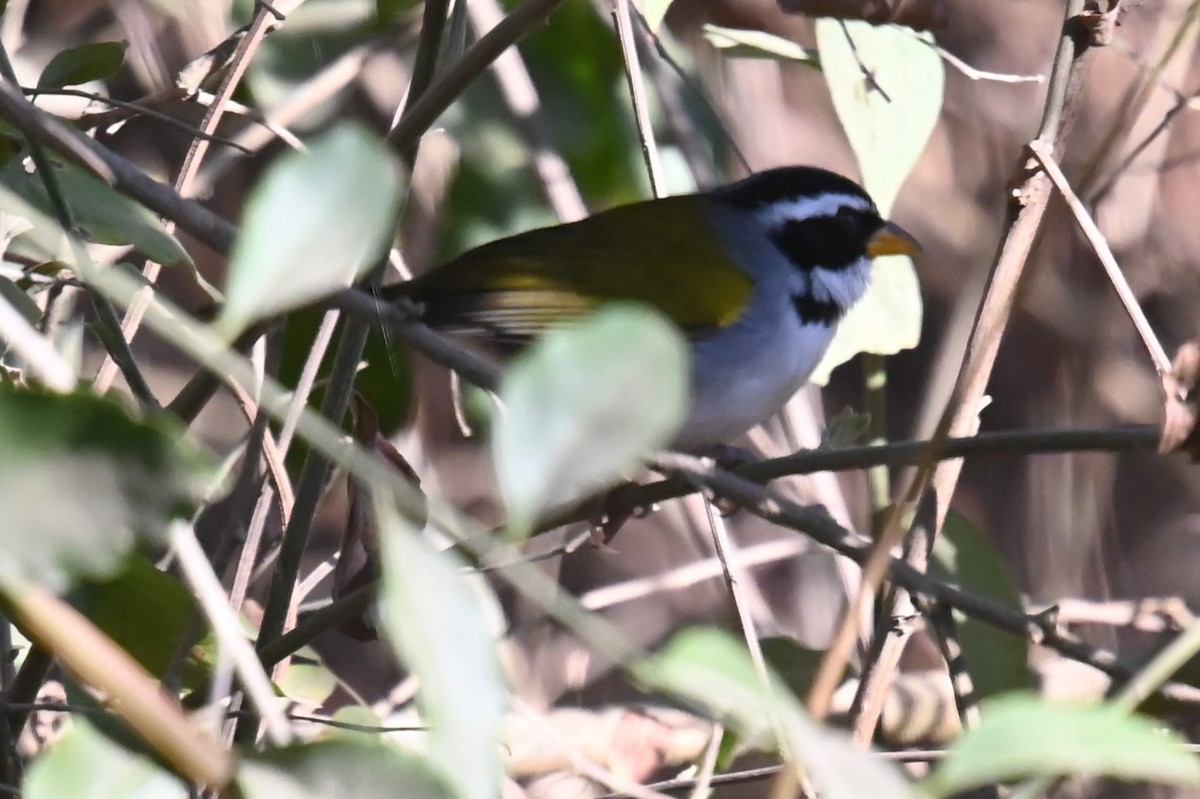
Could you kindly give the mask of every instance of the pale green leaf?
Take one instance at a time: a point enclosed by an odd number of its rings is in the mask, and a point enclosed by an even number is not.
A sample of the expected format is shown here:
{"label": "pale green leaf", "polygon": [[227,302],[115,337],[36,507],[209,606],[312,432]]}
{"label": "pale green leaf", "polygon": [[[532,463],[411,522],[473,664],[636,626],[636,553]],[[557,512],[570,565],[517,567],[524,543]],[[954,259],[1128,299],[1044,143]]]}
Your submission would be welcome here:
{"label": "pale green leaf", "polygon": [[134,420],[120,404],[85,392],[64,394],[0,387],[0,507],[0,579],[10,583],[30,578],[54,588],[63,588],[74,575],[101,576],[112,574],[135,543],[136,534],[161,542],[166,520],[188,511],[202,488],[209,469],[197,451],[186,445],[179,425],[162,416],[145,421]]}
{"label": "pale green leaf", "polygon": [[497,650],[500,629],[489,621],[489,608],[494,611],[497,602],[483,579],[464,574],[465,564],[452,551],[436,551],[426,538],[402,519],[396,510],[381,499],[375,503],[381,542],[383,580],[379,607],[383,632],[421,687],[417,698],[423,719],[429,726],[428,753],[439,767],[458,799],[497,799],[502,775],[500,738],[507,696]]}
{"label": "pale green leaf", "polygon": [[311,143],[309,150],[286,154],[270,168],[250,196],[241,231],[232,255],[224,305],[218,324],[224,334],[234,335],[255,319],[298,307],[351,284],[376,262],[389,243],[399,207],[401,172],[398,162],[379,137],[356,124],[344,124]]}
{"label": "pale green leaf", "polygon": [[189,795],[185,786],[175,777],[157,766],[149,759],[129,752],[100,733],[83,718],[76,715],[70,730],[35,760],[29,770],[21,795],[28,799],[144,799],[186,799]]}
{"label": "pale green leaf", "polygon": [[1200,785],[1200,758],[1186,750],[1183,737],[1144,717],[1131,715],[1112,705],[1070,705],[1050,703],[1031,694],[1012,694],[983,705],[981,726],[967,732],[923,786],[932,797],[951,796],[975,787],[1032,776],[1088,776],[1151,781],[1190,786]]}
{"label": "pale green leaf", "polygon": [[[132,246],[161,264],[190,263],[190,258],[176,238],[168,233],[156,216],[142,206],[118,193],[110,186],[71,163],[55,163],[52,167],[55,179],[72,212],[75,222],[88,240],[103,244]],[[55,216],[42,176],[30,168],[25,159],[13,158],[0,169],[0,183],[43,215],[51,218]],[[16,212],[15,205],[6,203],[6,210]],[[54,258],[58,251],[52,250],[49,255]]]}
{"label": "pale green leaf", "polygon": [[764,31],[724,27],[707,22],[703,27],[703,35],[710,45],[724,51],[725,55],[735,57],[771,59],[800,62],[816,67],[821,65],[816,53],[789,39]]}
{"label": "pale green leaf", "polygon": [[527,533],[544,510],[590,494],[633,472],[645,456],[667,444],[684,420],[687,406],[687,347],[680,333],[659,315],[638,305],[610,305],[578,325],[550,332],[506,372],[499,392],[504,410],[495,424],[494,443],[497,476],[509,513],[509,530],[519,534]]}
{"label": "pale green leaf", "polygon": [[822,727],[809,718],[796,698],[773,676],[771,688],[761,682],[743,646],[723,632],[711,629],[691,629],[677,635],[661,653],[637,665],[634,673],[651,688],[664,691],[704,709],[755,745],[777,738],[779,747],[800,765],[824,799],[889,799],[914,796],[913,789],[895,766],[856,746],[844,733]]}
{"label": "pale green leaf", "polygon": [[448,799],[451,795],[445,784],[426,763],[385,744],[359,736],[349,736],[321,742],[293,746],[254,755],[241,765],[236,781],[245,799],[342,799],[347,796],[356,799]]}
{"label": "pale green leaf", "polygon": [[648,27],[652,32],[657,33],[660,29],[671,4],[673,0],[638,0],[638,5]]}
{"label": "pale green leaf", "polygon": [[[884,216],[888,216],[903,183],[920,157],[939,117],[943,99],[944,69],[941,59],[928,42],[930,36],[894,26],[875,26],[862,22],[822,18],[816,24],[819,58],[836,111],[858,161],[864,184]],[[919,339],[922,314],[921,294],[911,260],[903,255],[877,259],[868,291],[842,321],[833,343],[812,377],[813,382],[824,384],[833,368],[860,352],[888,355],[915,346]]]}

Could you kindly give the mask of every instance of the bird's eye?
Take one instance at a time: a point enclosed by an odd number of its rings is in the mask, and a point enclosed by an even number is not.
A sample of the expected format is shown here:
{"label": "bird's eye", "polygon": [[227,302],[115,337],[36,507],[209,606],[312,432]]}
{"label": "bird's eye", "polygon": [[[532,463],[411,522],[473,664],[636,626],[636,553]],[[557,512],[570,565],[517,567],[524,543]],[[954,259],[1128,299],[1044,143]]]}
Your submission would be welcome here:
{"label": "bird's eye", "polygon": [[835,219],[841,228],[848,231],[854,231],[861,225],[861,213],[856,209],[848,207],[842,207],[836,212]]}

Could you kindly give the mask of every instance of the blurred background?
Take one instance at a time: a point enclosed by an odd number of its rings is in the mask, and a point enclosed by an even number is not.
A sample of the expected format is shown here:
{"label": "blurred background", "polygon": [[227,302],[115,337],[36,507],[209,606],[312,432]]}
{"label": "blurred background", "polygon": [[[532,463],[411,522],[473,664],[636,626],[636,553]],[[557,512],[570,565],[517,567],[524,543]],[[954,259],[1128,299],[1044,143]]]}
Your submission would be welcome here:
{"label": "blurred background", "polygon": [[[659,52],[639,28],[640,49],[670,194],[710,186],[774,165],[809,162],[855,176],[858,168],[820,72],[808,64],[736,57],[714,47],[702,32],[706,24],[771,32],[812,48],[815,13],[830,10],[929,27],[939,47],[986,77],[947,64],[941,117],[891,216],[925,246],[916,260],[924,309],[920,344],[888,360],[887,433],[895,441],[929,436],[946,400],[1000,235],[1008,186],[1042,113],[1048,73],[1062,22],[1063,4],[1049,0],[806,3],[802,0],[676,0],[667,14]],[[468,89],[422,141],[400,241],[408,268],[418,274],[471,245],[568,216],[646,197],[649,191],[609,5],[568,0],[531,36]],[[1200,302],[1200,119],[1197,115],[1197,3],[1190,0],[1124,2],[1115,41],[1096,54],[1062,160],[1066,173],[1097,219],[1168,353],[1193,336]],[[952,506],[991,540],[1028,604],[1177,597],[1193,608],[1200,600],[1200,476],[1184,457],[1136,454],[990,455],[969,458]],[[980,429],[1100,428],[1160,422],[1163,396],[1154,370],[1099,264],[1063,203],[1055,198],[1033,252],[993,377]],[[361,0],[307,0],[259,48],[236,99],[246,111],[228,114],[220,132],[249,151],[216,145],[202,168],[196,195],[233,220],[261,169],[286,148],[280,129],[301,138],[349,116],[385,131],[404,99],[420,24],[418,4]],[[253,3],[200,0],[9,0],[0,32],[22,78],[33,81],[51,56],[65,46],[98,40],[128,39],[126,63],[109,85],[83,87],[131,102],[156,97],[155,110],[197,126],[205,109],[194,99],[169,97],[179,71],[251,18]],[[585,546],[544,563],[563,585],[649,647],[691,620],[737,626],[700,505],[694,498],[629,523],[606,550]],[[489,523],[500,520],[486,448],[456,424],[446,375],[393,345],[373,347],[364,390],[427,488]],[[753,568],[752,612],[762,635],[786,635],[815,650],[826,646],[857,580],[854,569],[787,532],[738,513],[728,520]],[[513,667],[521,695],[537,707],[604,704],[631,698],[629,687],[597,667],[573,639],[516,601],[509,604]],[[819,444],[827,414],[864,407],[863,367],[858,358],[836,370],[826,390],[805,389],[781,420],[743,442],[770,456]],[[187,131],[143,114],[100,129],[97,137],[165,182],[173,180],[190,139]],[[316,647],[335,670],[367,700],[385,700],[400,676],[384,646],[328,633]],[[867,532],[871,514],[864,474],[852,472],[788,481],[785,491],[826,506],[843,524]],[[230,452],[248,427],[229,398],[218,398],[193,428],[219,452]],[[191,374],[192,366],[144,332],[134,346],[154,366],[151,383],[167,397]],[[1138,659],[1157,645],[1156,633],[1097,623],[1081,627],[1087,638]],[[337,551],[346,512],[341,485],[329,491],[311,558],[314,566]],[[451,55],[507,12],[493,0],[471,0],[461,28],[447,32]],[[193,309],[205,302],[191,275],[179,269],[162,278],[168,294]],[[81,97],[44,97],[38,104],[70,118],[97,110]],[[184,237],[208,279],[220,285],[223,263]],[[529,550],[548,552],[579,529],[538,537]],[[285,345],[280,373],[297,368]],[[298,322],[288,341],[304,339]]]}

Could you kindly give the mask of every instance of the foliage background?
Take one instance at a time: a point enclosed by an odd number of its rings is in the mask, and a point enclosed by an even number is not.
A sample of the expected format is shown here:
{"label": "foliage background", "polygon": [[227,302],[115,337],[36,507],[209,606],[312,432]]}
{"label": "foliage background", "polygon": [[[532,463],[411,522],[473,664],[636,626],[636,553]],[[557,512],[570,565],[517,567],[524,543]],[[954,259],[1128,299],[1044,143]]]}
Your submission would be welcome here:
{"label": "foliage background", "polygon": [[[569,0],[519,50],[537,91],[538,107],[524,116],[513,113],[491,72],[477,80],[424,140],[399,240],[408,264],[417,273],[474,243],[556,220],[548,196],[564,197],[534,169],[533,152],[559,152],[589,209],[648,196],[618,45],[605,7]],[[1187,0],[1149,0],[1124,6],[1115,42],[1096,56],[1063,164],[1080,194],[1095,205],[1095,215],[1168,351],[1192,337],[1200,295],[1197,149],[1200,133],[1193,111],[1198,4]],[[1142,453],[992,454],[969,459],[953,505],[994,543],[1028,604],[1172,596],[1197,606],[1197,473],[1183,458]],[[887,437],[927,438],[949,392],[1001,228],[1006,186],[1042,111],[1046,83],[974,79],[950,67],[940,120],[892,215],[925,245],[917,264],[925,308],[920,346],[888,360]],[[741,172],[736,151],[754,168],[811,162],[853,175],[856,164],[820,73],[809,65],[727,57],[706,42],[703,24],[766,30],[814,47],[813,21],[765,0],[684,0],[671,6],[664,46],[691,76],[684,82],[648,47],[643,53],[671,193],[720,182]],[[981,430],[1108,427],[1159,422],[1163,411],[1160,384],[1108,282],[1063,204],[1053,200],[992,379]],[[355,0],[308,0],[265,40],[236,98],[303,136],[352,117],[382,131],[402,101],[416,44],[420,9],[399,2],[382,23],[375,4]],[[130,102],[172,85],[176,72],[250,18],[251,3],[9,0],[0,33],[24,84],[32,84],[54,52],[84,42],[125,39],[130,45],[122,69],[100,89]],[[676,589],[667,582],[684,565],[713,559],[699,504],[687,503],[630,523],[608,550],[585,547],[543,565],[567,590],[600,605],[605,587],[623,585],[642,595],[605,607],[603,614],[641,644],[653,645],[687,622],[705,620],[733,627],[733,612],[720,573]],[[490,525],[501,520],[488,458],[479,443],[462,439],[442,372],[398,350],[375,347],[365,376],[385,426],[399,428],[399,446],[427,488]],[[826,646],[856,578],[830,556],[759,520],[738,516],[732,523],[743,547],[772,544],[785,555],[754,571],[754,613],[763,634],[788,635],[816,649]],[[1058,40],[1062,7],[1048,0],[903,3],[898,14],[932,14],[937,44],[975,68],[1011,76],[1046,75]],[[514,638],[513,667],[518,694],[537,706],[614,703],[633,696],[630,687],[522,600],[504,596]],[[251,184],[284,147],[236,114],[219,131],[252,147],[251,156],[218,147],[202,172],[205,201],[226,218],[237,219]],[[389,647],[330,632],[314,646],[350,690],[370,702],[388,702],[400,677]],[[140,116],[97,138],[169,181],[190,139],[186,131]],[[788,411],[795,444],[817,446],[827,411],[865,406],[861,363],[837,370],[827,391],[807,390]],[[871,526],[871,503],[864,473],[796,480],[787,490],[826,505],[837,519],[859,531]],[[157,393],[169,397],[193,371],[169,346],[144,332],[133,345]],[[221,455],[232,452],[248,428],[232,400],[222,394],[202,413],[192,430]],[[337,549],[348,502],[340,481],[322,503],[320,533],[306,562],[311,569]],[[1085,626],[1087,638],[1139,659],[1160,643],[1159,635],[1119,625]],[[163,276],[164,292],[195,310],[208,301],[184,268]],[[222,285],[224,263],[202,245],[181,235],[208,281]],[[1066,662],[1045,658],[1050,685],[1076,689],[1082,680]],[[38,104],[68,117],[83,112],[86,99],[44,96]],[[776,426],[754,442],[772,454],[790,449],[787,431]],[[280,371],[297,370],[306,345],[292,330]],[[203,110],[188,100],[158,109],[195,124]],[[909,656],[915,669],[935,662],[931,647],[918,645]],[[84,341],[84,374],[99,364],[102,353]],[[555,545],[545,536],[532,549]]]}

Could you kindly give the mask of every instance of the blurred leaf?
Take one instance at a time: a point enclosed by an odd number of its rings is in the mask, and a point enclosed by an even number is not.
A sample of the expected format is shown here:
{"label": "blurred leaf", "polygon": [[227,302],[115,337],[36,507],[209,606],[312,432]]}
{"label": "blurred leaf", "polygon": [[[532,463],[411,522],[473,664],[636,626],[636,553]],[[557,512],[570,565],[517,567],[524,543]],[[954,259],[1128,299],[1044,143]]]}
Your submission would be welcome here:
{"label": "blurred leaf", "polygon": [[[157,217],[137,203],[119,194],[105,183],[72,164],[62,163],[53,166],[56,180],[73,212],[77,224],[92,242],[111,245],[129,245],[156,261],[165,265],[191,263],[190,258],[177,239],[167,233]],[[27,171],[23,159],[13,158],[0,169],[0,183],[52,220],[56,218],[42,179],[36,172]]]}
{"label": "blurred leaf", "polygon": [[762,639],[761,644],[764,657],[773,672],[779,675],[790,692],[796,697],[806,696],[824,658],[824,651],[808,649],[800,644],[796,639],[786,636],[775,636]]}
{"label": "blurred leaf", "polygon": [[382,549],[383,580],[380,597],[381,627],[400,659],[420,682],[418,701],[422,717],[430,725],[428,747],[431,759],[440,766],[457,799],[497,799],[502,774],[500,740],[507,697],[496,645],[501,632],[487,620],[488,605],[494,612],[496,600],[484,580],[463,574],[463,562],[450,551],[434,551],[427,540],[400,517],[397,510],[378,497],[375,504]]}
{"label": "blurred leaf", "polygon": [[637,4],[646,22],[647,26],[652,32],[657,33],[660,29],[673,0],[638,0]]}
{"label": "blurred leaf", "polygon": [[[959,513],[951,510],[946,517],[942,534],[934,543],[931,572],[955,584],[1015,609],[1022,607],[1021,598],[1008,567],[982,531]],[[1029,667],[1029,642],[1026,637],[1007,634],[982,621],[954,611],[965,660],[974,684],[976,698],[984,699],[1001,693],[1033,688],[1033,675]]]}
{"label": "blurred leaf", "polygon": [[[448,799],[452,794],[427,764],[390,746],[357,736],[343,738],[267,751],[244,761],[239,771],[237,782],[245,799],[379,799]],[[460,768],[468,770],[473,766],[465,763]]]}
{"label": "blurred leaf", "polygon": [[29,770],[21,795],[28,799],[144,799],[184,799],[189,796],[187,789],[177,778],[157,766],[147,758],[130,753],[98,732],[82,716],[74,716],[70,730],[35,759]]}
{"label": "blurred leaf", "polygon": [[687,349],[679,331],[652,310],[632,305],[610,305],[580,324],[550,332],[523,354],[505,373],[499,392],[504,410],[495,423],[494,442],[497,478],[508,509],[510,532],[528,534],[542,511],[593,492],[636,469],[643,457],[668,443],[684,419],[687,406]]}
{"label": "blurred leaf", "polygon": [[915,793],[896,767],[859,748],[844,733],[822,727],[808,718],[798,700],[777,684],[770,688],[762,684],[744,648],[729,635],[713,629],[691,629],[674,636],[663,652],[636,666],[637,677],[652,688],[666,691],[708,711],[754,741],[767,741],[781,734],[780,747],[802,767],[824,799],[844,799],[912,797]]}
{"label": "blurred leaf", "polygon": [[819,68],[821,64],[816,53],[803,47],[792,40],[763,31],[723,27],[710,23],[705,23],[703,27],[703,35],[710,45],[724,51],[725,55],[732,57],[773,59],[800,62]]}
{"label": "blurred leaf", "polygon": [[41,73],[37,83],[38,88],[60,88],[108,78],[115,74],[122,65],[128,41],[115,41],[90,43],[62,50],[53,57]]}
{"label": "blurred leaf", "polygon": [[182,429],[164,416],[137,422],[116,402],[83,392],[64,394],[0,387],[0,500],[0,580],[34,579],[53,588],[62,588],[73,575],[101,576],[114,573],[133,544],[135,532],[160,542],[167,519],[186,511],[204,485],[207,470],[199,453],[185,444]]}
{"label": "blurred leaf", "polygon": [[[819,56],[835,109],[858,160],[864,184],[884,216],[889,216],[898,192],[923,151],[940,113],[943,98],[944,68],[939,56],[928,43],[930,36],[892,27],[875,27],[867,23],[818,18],[816,28]],[[911,259],[906,256],[890,256],[876,259],[869,290],[843,319],[833,342],[811,379],[823,386],[833,368],[861,352],[889,355],[915,346],[919,339],[922,314],[921,294]]]}
{"label": "blurred leaf", "polygon": [[[36,326],[41,319],[41,308],[30,298],[28,294],[8,278],[0,276],[0,297],[11,306],[31,325]],[[0,339],[0,359],[7,355],[9,349],[7,341]]]}
{"label": "blurred leaf", "polygon": [[276,686],[285,697],[299,703],[311,706],[319,706],[328,700],[338,685],[337,678],[324,663],[316,652],[308,647],[304,647],[292,656],[292,660]]}
{"label": "blurred leaf", "polygon": [[861,442],[869,431],[871,418],[870,414],[857,412],[851,406],[845,406],[837,414],[828,420],[825,428],[822,432],[820,447],[830,449],[838,449],[853,446]]}
{"label": "blurred leaf", "polygon": [[412,9],[418,5],[417,0],[374,0],[376,17],[378,22],[381,26],[388,26],[399,20]]}
{"label": "blurred leaf", "polygon": [[78,584],[71,597],[72,603],[98,628],[121,647],[152,675],[161,679],[173,662],[183,634],[196,609],[196,602],[190,591],[176,578],[159,570],[144,556],[134,554],[123,560],[120,571],[105,579],[85,579]]}
{"label": "blurred leaf", "polygon": [[1048,702],[1022,692],[998,699],[983,705],[981,726],[967,732],[922,787],[934,797],[950,796],[975,787],[1031,776],[1088,776],[1151,781],[1190,786],[1200,784],[1200,758],[1184,749],[1186,742],[1181,735],[1110,705],[1067,705]]}
{"label": "blurred leaf", "polygon": [[226,303],[217,324],[226,336],[234,336],[250,321],[305,304],[350,284],[371,267],[388,246],[397,214],[401,184],[399,164],[380,138],[355,123],[341,125],[313,142],[308,151],[288,153],[270,168],[249,197],[241,233],[235,245],[229,269]]}

